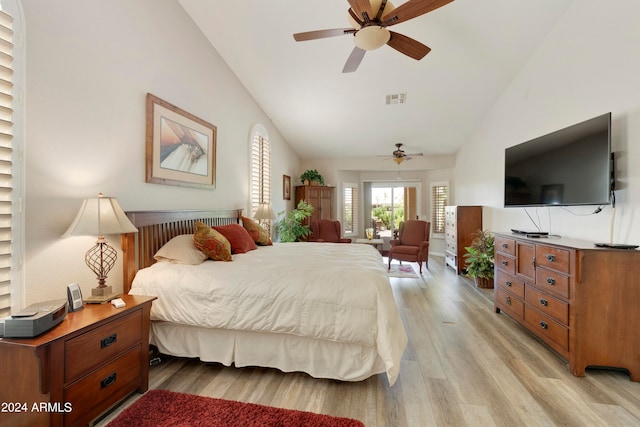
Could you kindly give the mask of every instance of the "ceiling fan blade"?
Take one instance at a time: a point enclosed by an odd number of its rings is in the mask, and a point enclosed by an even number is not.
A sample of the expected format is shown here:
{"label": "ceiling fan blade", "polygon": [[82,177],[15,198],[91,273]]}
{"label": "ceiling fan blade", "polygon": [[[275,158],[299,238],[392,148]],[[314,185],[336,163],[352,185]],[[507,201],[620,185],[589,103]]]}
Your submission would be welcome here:
{"label": "ceiling fan blade", "polygon": [[[367,21],[373,17],[371,6],[369,0],[348,0],[351,7],[360,19]],[[364,18],[363,13],[367,13],[367,18]]]}
{"label": "ceiling fan blade", "polygon": [[344,73],[348,73],[356,71],[362,60],[366,52],[365,50],[355,47],[347,60],[342,71]]}
{"label": "ceiling fan blade", "polygon": [[412,19],[441,7],[453,1],[454,0],[410,0],[403,4],[383,16],[381,20],[384,26],[394,25]]}
{"label": "ceiling fan blade", "polygon": [[353,28],[342,28],[338,29],[318,30],[313,31],[298,33],[294,34],[293,36],[296,41],[305,41],[325,38],[355,33],[357,31]]}
{"label": "ceiling fan blade", "polygon": [[414,59],[419,60],[431,51],[431,49],[425,45],[411,38],[395,32],[391,31],[390,30],[391,36],[387,44],[388,45],[398,51]]}

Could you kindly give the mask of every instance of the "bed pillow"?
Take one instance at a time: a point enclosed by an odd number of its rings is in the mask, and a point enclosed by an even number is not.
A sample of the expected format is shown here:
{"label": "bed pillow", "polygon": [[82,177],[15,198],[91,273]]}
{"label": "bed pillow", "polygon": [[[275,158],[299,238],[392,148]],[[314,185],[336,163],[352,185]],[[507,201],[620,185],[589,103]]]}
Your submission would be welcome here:
{"label": "bed pillow", "polygon": [[174,237],[157,251],[154,256],[154,260],[161,262],[169,262],[181,264],[198,265],[205,261],[208,257],[204,253],[195,246],[193,235],[187,234]]}
{"label": "bed pillow", "polygon": [[196,229],[193,238],[196,247],[199,249],[209,258],[216,261],[232,261],[230,242],[220,233],[209,226],[201,222],[195,222]]}
{"label": "bed pillow", "polygon": [[256,222],[249,218],[242,216],[241,219],[244,227],[257,245],[267,246],[273,244],[266,230]]}
{"label": "bed pillow", "polygon": [[222,234],[231,244],[231,253],[238,254],[245,253],[249,251],[257,249],[256,243],[255,242],[244,227],[238,224],[231,224],[223,226],[214,226],[212,228]]}

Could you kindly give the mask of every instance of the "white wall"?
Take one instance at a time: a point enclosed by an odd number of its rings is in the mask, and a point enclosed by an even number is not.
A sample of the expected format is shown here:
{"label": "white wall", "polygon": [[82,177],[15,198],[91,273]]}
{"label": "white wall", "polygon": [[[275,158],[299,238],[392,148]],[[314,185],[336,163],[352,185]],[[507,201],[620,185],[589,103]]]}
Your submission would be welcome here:
{"label": "white wall", "polygon": [[[98,192],[117,197],[124,210],[223,208],[247,208],[249,181],[249,133],[254,124],[261,123],[268,129],[273,149],[273,208],[277,212],[290,206],[282,198],[282,173],[294,177],[299,169],[299,159],[267,117],[178,4],[172,0],[68,0],[57,2],[46,0],[23,1],[27,29],[26,166],[26,230],[25,303],[64,297],[66,284],[78,281],[86,294],[96,285],[95,277],[84,264],[84,252],[94,243],[95,238],[60,238],[75,216],[83,198],[94,197]],[[145,98],[147,91],[217,126],[217,188],[211,191],[145,183]],[[121,290],[122,266],[120,259],[109,277],[109,283]],[[119,250],[119,236],[110,236],[111,244]]]}
{"label": "white wall", "polygon": [[[632,222],[640,204],[640,57],[636,52],[640,42],[640,31],[637,24],[640,13],[640,2],[633,0],[617,0],[615,6],[603,8],[602,2],[595,0],[580,0],[572,3],[563,17],[497,102],[473,137],[460,151],[457,157],[455,179],[457,204],[486,204],[492,209],[485,209],[485,226],[493,230],[507,230],[511,228],[532,229],[532,224],[522,208],[503,209],[503,173],[505,148],[607,112],[612,112],[612,130],[618,180],[617,203],[613,241],[619,243],[640,243],[640,223]],[[532,216],[541,222],[543,228],[559,235],[595,241],[608,241],[612,208],[607,206],[599,215],[589,215],[596,207],[585,207],[528,209]]]}

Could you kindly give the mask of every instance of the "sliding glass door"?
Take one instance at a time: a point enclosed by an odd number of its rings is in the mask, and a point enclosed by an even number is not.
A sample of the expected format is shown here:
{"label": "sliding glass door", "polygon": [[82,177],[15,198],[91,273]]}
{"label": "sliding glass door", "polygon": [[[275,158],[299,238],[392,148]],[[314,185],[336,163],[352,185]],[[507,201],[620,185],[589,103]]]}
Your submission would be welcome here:
{"label": "sliding glass door", "polygon": [[408,219],[414,219],[418,217],[418,183],[396,183],[373,182],[369,183],[365,183],[365,201],[365,228],[373,228],[376,236],[380,238],[392,238],[400,223]]}

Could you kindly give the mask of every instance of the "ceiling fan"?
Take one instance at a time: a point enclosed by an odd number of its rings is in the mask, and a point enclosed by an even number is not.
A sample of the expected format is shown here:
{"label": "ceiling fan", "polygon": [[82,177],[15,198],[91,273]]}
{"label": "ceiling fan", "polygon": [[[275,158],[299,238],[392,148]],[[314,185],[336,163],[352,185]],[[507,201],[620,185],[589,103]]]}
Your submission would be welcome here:
{"label": "ceiling fan", "polygon": [[423,156],[423,153],[418,153],[406,154],[404,150],[403,151],[401,147],[404,145],[401,143],[397,143],[395,144],[396,148],[392,153],[392,160],[398,164],[399,166],[403,161],[407,160],[411,160],[413,157],[418,156]]}
{"label": "ceiling fan", "polygon": [[454,0],[409,0],[396,8],[389,0],[348,0],[350,7],[348,11],[348,19],[354,28],[344,28],[312,31],[293,34],[295,41],[306,41],[348,34],[353,34],[355,47],[346,62],[342,73],[355,72],[362,60],[367,50],[375,50],[386,44],[398,51],[412,58],[419,60],[429,53],[431,49],[418,41],[398,33],[391,31],[386,28],[409,20],[434,10],[449,3]]}

